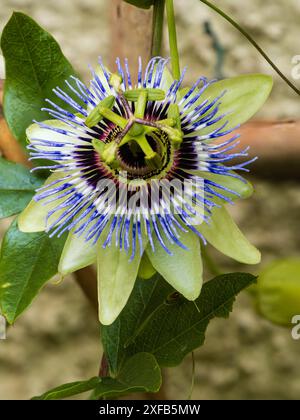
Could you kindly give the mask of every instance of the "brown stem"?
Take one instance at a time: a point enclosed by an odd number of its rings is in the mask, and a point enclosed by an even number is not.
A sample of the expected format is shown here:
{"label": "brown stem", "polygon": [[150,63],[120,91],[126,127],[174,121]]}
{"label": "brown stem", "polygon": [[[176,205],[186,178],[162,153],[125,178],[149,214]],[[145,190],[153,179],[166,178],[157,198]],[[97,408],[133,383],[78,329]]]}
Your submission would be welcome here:
{"label": "brown stem", "polygon": [[21,146],[13,136],[9,130],[8,126],[4,118],[3,113],[2,103],[3,99],[3,80],[0,79],[0,150],[2,155],[9,160],[14,162],[23,164],[27,166],[30,166],[29,162]]}
{"label": "brown stem", "polygon": [[105,353],[103,353],[101,361],[99,373],[99,377],[104,378],[109,376],[109,366],[108,361],[106,357]]}
{"label": "brown stem", "polygon": [[[135,70],[137,66],[137,59],[140,55],[145,65],[151,56],[152,34],[152,9],[146,10],[140,9],[121,0],[113,0],[109,2],[110,4],[110,50],[110,65],[113,69],[116,57],[120,57],[121,61],[128,57],[129,65]],[[133,76],[138,72],[132,71]]]}
{"label": "brown stem", "polygon": [[264,178],[284,180],[290,179],[299,180],[300,176],[299,166],[300,154],[300,144],[299,140],[300,134],[300,120],[276,121],[251,121],[243,125],[238,131],[241,135],[240,140],[240,149],[250,145],[249,158],[258,156],[258,159],[251,166],[251,171],[255,176],[259,176]]}

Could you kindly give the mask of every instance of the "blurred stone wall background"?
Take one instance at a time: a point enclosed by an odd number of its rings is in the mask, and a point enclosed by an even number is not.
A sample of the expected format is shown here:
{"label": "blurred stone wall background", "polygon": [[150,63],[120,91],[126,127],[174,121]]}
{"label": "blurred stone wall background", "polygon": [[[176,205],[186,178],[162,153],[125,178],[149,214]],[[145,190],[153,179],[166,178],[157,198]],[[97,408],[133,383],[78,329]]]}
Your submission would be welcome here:
{"label": "blurred stone wall background", "polygon": [[[100,346],[98,338],[98,327],[94,314],[71,277],[59,285],[49,284],[30,308],[8,332],[8,339],[0,342],[0,399],[26,399],[61,383],[93,376],[98,372]],[[298,362],[300,342],[293,341],[289,330],[274,326],[256,315],[250,299],[245,292],[238,300],[230,320],[215,320],[210,324],[205,346],[196,352],[196,381],[193,398],[250,399],[300,399],[300,366]],[[20,10],[29,14],[56,37],[66,55],[87,81],[89,77],[87,64],[95,64],[100,53],[107,61],[110,44],[107,20],[109,0],[1,0],[0,17],[0,32],[13,10]],[[177,0],[179,45],[182,53],[182,63],[189,66],[188,81],[193,80],[201,73],[211,77],[214,71],[215,55],[211,45],[211,40],[203,31],[204,21],[209,21],[226,51],[223,71],[225,76],[232,76],[240,73],[255,72],[274,73],[250,45],[236,31],[197,0]],[[237,220],[249,237],[263,252],[262,266],[272,259],[299,253],[300,205],[299,185],[295,182],[273,183],[261,180],[254,180],[256,193],[252,200],[238,204],[233,210]],[[300,0],[222,0],[214,3],[227,11],[246,27],[285,73],[290,76],[292,68],[292,57],[300,54],[299,38]],[[299,98],[275,76],[275,87],[271,98],[259,116],[272,119],[285,118],[299,118]],[[168,371],[167,393],[170,398],[188,398],[191,379],[191,362],[188,358],[183,366]],[[247,270],[247,267],[237,265],[219,255],[214,254],[227,270]],[[1,224],[1,231],[8,225],[8,221]],[[248,269],[258,273],[259,267]]]}
{"label": "blurred stone wall background", "polygon": [[[65,54],[72,62],[75,68],[88,80],[89,74],[87,63],[95,64],[99,55],[108,60],[110,43],[107,19],[110,0],[1,0],[0,17],[0,32],[14,9],[26,12],[52,33],[61,45]],[[232,76],[240,73],[255,72],[273,73],[269,66],[264,60],[242,36],[223,19],[197,0],[176,0],[179,44],[182,55],[182,65],[189,65],[189,70],[186,81],[193,81],[200,73],[212,77],[215,61],[215,54],[211,46],[211,39],[204,34],[203,25],[205,21],[209,20],[225,51],[224,76]],[[299,39],[300,0],[247,0],[243,1],[233,0],[215,0],[214,3],[224,9],[245,27],[255,38],[286,75],[291,76],[292,65],[291,61],[293,56],[300,54]],[[272,118],[276,117],[287,118],[297,115],[297,97],[276,77],[276,85],[269,106],[264,108],[261,115]]]}

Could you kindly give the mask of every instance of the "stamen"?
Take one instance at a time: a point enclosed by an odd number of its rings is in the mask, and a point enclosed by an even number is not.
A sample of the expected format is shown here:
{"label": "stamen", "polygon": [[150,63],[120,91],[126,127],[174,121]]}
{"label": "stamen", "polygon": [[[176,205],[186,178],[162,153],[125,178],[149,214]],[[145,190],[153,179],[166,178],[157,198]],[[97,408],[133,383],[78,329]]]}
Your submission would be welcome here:
{"label": "stamen", "polygon": [[97,125],[104,117],[104,115],[102,112],[104,108],[111,109],[113,106],[115,102],[115,96],[111,95],[102,100],[90,113],[86,119],[85,122],[86,126],[90,128]]}

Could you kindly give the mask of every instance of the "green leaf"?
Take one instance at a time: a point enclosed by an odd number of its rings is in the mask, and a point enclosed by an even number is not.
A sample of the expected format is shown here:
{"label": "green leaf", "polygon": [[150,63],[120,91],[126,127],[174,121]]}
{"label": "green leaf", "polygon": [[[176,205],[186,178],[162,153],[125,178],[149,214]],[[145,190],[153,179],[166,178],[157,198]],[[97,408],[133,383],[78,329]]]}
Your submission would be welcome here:
{"label": "green leaf", "polygon": [[169,284],[162,280],[160,275],[156,274],[153,278],[146,281],[137,279],[134,289],[124,309],[114,323],[109,326],[101,325],[101,333],[102,341],[109,364],[112,375],[117,375],[120,368],[128,356],[127,347],[128,343],[134,336],[143,323],[151,313],[165,301],[166,297],[175,290]]}
{"label": "green leaf", "polygon": [[17,214],[24,209],[24,208],[29,202],[33,195],[35,190],[41,185],[42,179],[32,174],[28,169],[21,165],[10,162],[0,157],[0,218],[4,218],[13,215]]}
{"label": "green leaf", "polygon": [[133,354],[137,352],[145,351],[153,354],[161,366],[175,366],[179,364],[188,353],[201,346],[204,342],[206,329],[210,320],[216,317],[228,317],[232,307],[236,295],[245,288],[254,283],[255,279],[254,275],[243,273],[233,273],[219,276],[204,284],[200,297],[195,302],[189,302],[182,297],[165,300],[149,317],[134,337],[131,344],[127,348],[127,352]]}
{"label": "green leaf", "polygon": [[61,385],[48,391],[41,395],[31,398],[34,400],[57,400],[69,397],[83,393],[94,389],[98,385],[101,380],[102,379],[98,377],[94,377],[86,381],[78,381]]}
{"label": "green leaf", "polygon": [[229,257],[245,264],[258,264],[261,259],[261,254],[248,240],[243,234],[238,227],[225,207],[221,205],[220,209],[216,207],[212,209],[212,214],[208,224],[203,223],[197,228],[201,232],[208,242],[218,250]]}
{"label": "green leaf", "polygon": [[160,273],[167,282],[179,292],[184,295],[187,299],[192,300],[196,299],[200,293],[202,285],[202,273],[203,275],[201,252],[199,239],[195,233],[191,232],[186,232],[181,235],[180,240],[188,249],[183,249],[175,243],[173,244],[168,244],[168,248],[172,253],[172,255],[167,254],[165,250],[160,245],[157,239],[154,240],[155,246],[154,252],[148,244],[146,251],[150,261],[155,269]]}
{"label": "green leaf", "polygon": [[[267,99],[272,89],[273,83],[272,77],[264,74],[248,74],[222,80],[212,84],[205,90],[198,101],[193,105],[194,107],[206,99],[212,100],[219,96],[222,92],[227,91],[220,100],[221,106],[220,104],[219,110],[215,117],[229,113],[224,119],[229,121],[226,130],[234,127],[247,121],[260,109]],[[206,134],[212,131],[211,127],[201,128],[199,132],[200,136]]]}
{"label": "green leaf", "polygon": [[272,263],[265,268],[258,278],[257,284],[254,288],[257,305],[260,312],[263,316],[274,323],[281,325],[291,326],[292,319],[295,315],[300,314],[300,258],[286,258],[288,259],[279,260]]}
{"label": "green leaf", "polygon": [[147,9],[151,7],[154,3],[155,0],[123,0],[126,2],[140,8]]}
{"label": "green leaf", "polygon": [[161,366],[174,366],[180,363],[187,354],[203,344],[205,336],[205,331],[210,320],[214,317],[227,317],[231,310],[236,295],[255,281],[255,277],[251,274],[241,273],[233,273],[220,276],[204,284],[200,297],[195,302],[191,302],[176,293],[158,274],[149,280],[137,280],[134,290],[125,308],[115,322],[110,326],[102,326],[101,330],[102,336],[102,341],[109,364],[112,375],[116,375],[127,358],[134,354],[141,352],[147,352],[153,354]]}
{"label": "green leaf", "polygon": [[124,365],[115,379],[109,378],[102,378],[101,382],[96,387],[93,393],[92,399],[107,398],[115,398],[129,393],[140,392],[158,392],[162,381],[160,368],[154,356],[144,352],[136,354],[124,363]]}
{"label": "green leaf", "polygon": [[106,377],[102,378],[98,377],[94,377],[86,381],[80,381],[64,384],[50,390],[39,396],[33,398],[33,400],[57,400],[69,397],[93,390],[91,399],[112,398],[116,398],[129,393],[142,392],[158,392],[162,381],[160,368],[154,356],[148,353],[138,353],[125,362],[122,368],[119,372],[117,378]]}
{"label": "green leaf", "polygon": [[18,230],[16,220],[6,233],[2,243],[0,261],[0,305],[2,313],[10,324],[14,322],[19,315],[25,310],[46,282],[57,273],[57,269],[59,260],[65,240],[65,237],[50,239],[48,235],[44,233],[23,233]]}
{"label": "green leaf", "polygon": [[33,119],[44,121],[48,115],[40,110],[45,104],[45,98],[54,99],[56,103],[61,103],[52,91],[53,88],[64,83],[64,80],[75,72],[71,65],[64,56],[59,46],[52,36],[37,24],[34,20],[22,13],[15,11],[3,31],[1,39],[1,46],[5,60],[6,72],[6,79],[4,87],[4,114],[10,128],[15,137],[25,146],[26,142],[25,130],[31,123]]}

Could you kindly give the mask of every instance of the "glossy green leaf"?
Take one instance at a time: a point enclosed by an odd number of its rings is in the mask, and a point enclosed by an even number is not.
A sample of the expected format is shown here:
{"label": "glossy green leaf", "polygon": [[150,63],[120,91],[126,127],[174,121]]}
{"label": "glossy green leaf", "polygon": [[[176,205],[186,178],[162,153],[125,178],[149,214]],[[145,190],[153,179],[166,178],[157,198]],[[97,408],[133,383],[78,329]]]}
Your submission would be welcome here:
{"label": "glossy green leaf", "polygon": [[17,214],[24,209],[24,207],[28,204],[34,193],[35,189],[41,185],[42,179],[31,173],[28,169],[21,165],[10,162],[0,157],[0,218],[4,218],[13,215]]}
{"label": "glossy green leaf", "polygon": [[34,397],[33,400],[58,400],[74,396],[94,389],[101,382],[101,378],[97,377],[94,377],[86,381],[78,381],[61,385],[48,391],[43,394],[39,396]]}
{"label": "glossy green leaf", "polygon": [[154,356],[151,354],[143,352],[136,354],[125,362],[118,374],[116,378],[102,378],[101,382],[96,387],[93,393],[92,399],[107,398],[116,398],[128,394],[138,392],[150,392],[154,393],[159,391],[162,381],[160,368]]}
{"label": "glossy green leaf", "polygon": [[24,233],[18,230],[16,220],[6,233],[2,243],[0,261],[0,305],[2,313],[6,318],[9,323],[13,323],[16,319],[28,306],[46,282],[57,273],[58,264],[66,237],[50,239],[46,233]]}
{"label": "glossy green leaf", "polygon": [[90,265],[96,262],[97,258],[97,245],[93,245],[91,241],[86,242],[84,235],[79,236],[75,235],[72,230],[69,234],[64,247],[59,264],[58,270],[60,274],[64,276],[75,271]]}
{"label": "glossy green leaf", "polygon": [[134,337],[141,326],[150,315],[161,305],[165,302],[167,296],[175,290],[169,284],[162,280],[161,275],[157,274],[147,281],[137,279],[134,289],[125,307],[119,316],[112,325],[106,326],[101,325],[101,331],[102,343],[104,347],[106,356],[109,362],[110,370],[112,375],[116,376],[125,361],[130,355],[127,350],[129,341]]}
{"label": "glossy green leaf", "polygon": [[162,248],[157,239],[155,241],[155,249],[153,252],[149,244],[146,251],[150,261],[155,269],[161,274],[166,281],[180,293],[184,295],[187,299],[192,300],[196,299],[200,293],[202,285],[202,274],[203,274],[201,253],[199,240],[196,234],[192,232],[188,232],[181,235],[180,240],[188,249],[186,250],[180,247],[176,244],[168,244],[168,248],[172,253],[172,255],[167,254],[165,250]]}
{"label": "glossy green leaf", "polygon": [[54,99],[56,103],[62,103],[51,90],[57,86],[64,86],[64,80],[75,72],[71,65],[64,56],[59,46],[52,36],[42,28],[31,18],[20,12],[14,12],[3,31],[1,39],[1,46],[5,61],[6,71],[6,79],[4,87],[4,109],[5,117],[12,132],[17,139],[25,146],[26,142],[25,130],[34,119],[42,121],[46,119],[47,114],[40,109],[45,106],[45,98]]}
{"label": "glossy green leaf", "polygon": [[245,264],[258,264],[261,259],[261,254],[248,240],[243,234],[233,220],[231,216],[225,207],[221,206],[220,208],[214,208],[212,211],[212,215],[210,219],[209,224],[203,223],[197,228],[203,235],[208,242],[218,250],[229,257]]}
{"label": "glossy green leaf", "polygon": [[265,268],[261,274],[259,275],[257,284],[255,288],[255,296],[259,311],[267,319],[277,324],[291,326],[292,318],[296,315],[300,314],[300,258],[287,258],[287,259],[275,261]]}
{"label": "glossy green leaf", "polygon": [[148,281],[142,280],[137,280],[134,290],[125,308],[115,322],[109,326],[102,326],[101,330],[102,336],[102,341],[109,363],[111,374],[116,375],[125,360],[134,354],[145,351],[153,354],[161,366],[174,366],[180,363],[187,354],[203,344],[205,337],[205,331],[210,320],[215,317],[227,317],[231,310],[236,295],[245,288],[255,282],[255,278],[252,274],[240,273],[233,273],[219,276],[203,285],[201,294],[195,302],[191,302],[176,293],[158,274]]}
{"label": "glossy green leaf", "polygon": [[93,390],[92,399],[96,400],[104,398],[107,399],[120,397],[131,393],[142,392],[157,392],[160,388],[162,380],[160,368],[154,356],[148,353],[138,353],[126,361],[115,378],[107,377],[95,377],[85,381],[80,381],[64,384],[50,390],[39,396],[33,398],[33,400],[58,400],[74,396],[88,391]]}
{"label": "glossy green leaf", "polygon": [[136,333],[132,340],[127,344],[127,352],[133,354],[137,352],[144,351],[153,354],[161,366],[175,366],[179,364],[187,354],[199,347],[204,343],[206,329],[210,320],[216,317],[228,317],[231,311],[236,295],[255,281],[254,275],[243,273],[233,273],[219,276],[210,281],[206,282],[203,286],[200,297],[194,302],[189,302],[182,297],[170,296],[159,306],[151,314]]}
{"label": "glossy green leaf", "polygon": [[126,2],[140,8],[147,9],[151,7],[154,3],[155,0],[123,0]]}
{"label": "glossy green leaf", "polygon": [[[220,104],[219,110],[215,117],[224,114],[228,114],[223,120],[228,120],[228,125],[226,126],[226,130],[234,127],[247,121],[260,109],[267,99],[272,89],[273,83],[272,77],[264,74],[247,74],[227,79],[225,79],[212,84],[205,90],[198,101],[192,106],[197,106],[201,101],[201,103],[206,99],[213,100],[224,92],[226,92],[220,100],[221,106]],[[199,134],[203,135],[212,131],[212,127],[210,127],[200,129]]]}

